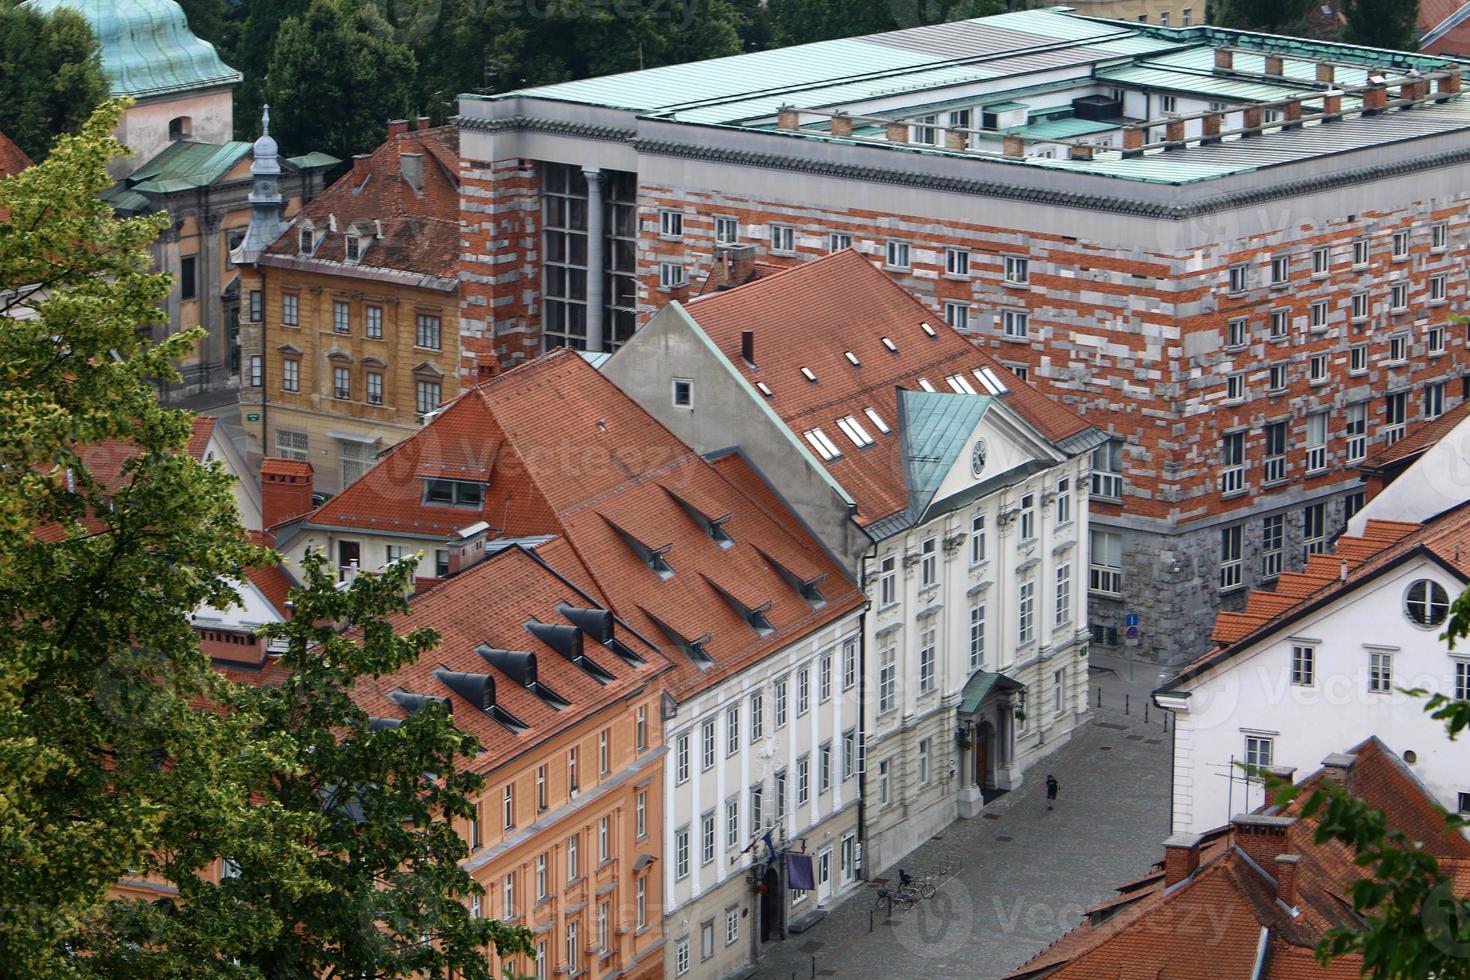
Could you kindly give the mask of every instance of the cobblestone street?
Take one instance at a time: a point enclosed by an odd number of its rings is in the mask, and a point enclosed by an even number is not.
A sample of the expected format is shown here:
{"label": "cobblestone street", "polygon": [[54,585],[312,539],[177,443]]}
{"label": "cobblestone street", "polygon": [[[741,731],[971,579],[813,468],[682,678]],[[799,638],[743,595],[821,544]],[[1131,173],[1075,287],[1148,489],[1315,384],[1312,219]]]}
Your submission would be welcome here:
{"label": "cobblestone street", "polygon": [[[1030,773],[1023,788],[994,802],[982,817],[953,824],[900,863],[909,869],[929,868],[952,860],[962,869],[936,896],[885,924],[883,912],[870,915],[877,894],[874,885],[856,891],[811,930],[790,939],[764,958],[755,976],[771,978],[806,978],[816,976],[852,977],[999,978],[1078,923],[1083,908],[1111,895],[1116,885],[1140,875],[1162,856],[1161,843],[1168,833],[1169,741],[1156,708],[1144,723],[1144,703],[1156,677],[1140,663],[1135,681],[1129,683],[1126,670],[1094,674],[1092,719],[1067,744]],[[1056,809],[1046,811],[1044,779],[1053,772],[1062,786]],[[1131,696],[1131,714],[1123,714],[1124,694]],[[1103,709],[1095,708],[1098,688],[1103,689]]]}

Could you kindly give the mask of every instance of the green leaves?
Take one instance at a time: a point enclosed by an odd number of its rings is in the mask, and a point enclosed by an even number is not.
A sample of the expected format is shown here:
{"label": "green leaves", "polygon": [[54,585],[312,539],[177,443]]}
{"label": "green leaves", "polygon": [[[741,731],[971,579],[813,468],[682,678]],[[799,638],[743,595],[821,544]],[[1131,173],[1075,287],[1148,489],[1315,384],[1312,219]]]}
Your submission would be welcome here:
{"label": "green leaves", "polygon": [[108,93],[108,85],[102,71],[99,46],[85,20],[76,12],[62,8],[46,16],[26,7],[0,3],[0,127],[32,160],[39,161],[46,155],[58,132],[75,132]]}

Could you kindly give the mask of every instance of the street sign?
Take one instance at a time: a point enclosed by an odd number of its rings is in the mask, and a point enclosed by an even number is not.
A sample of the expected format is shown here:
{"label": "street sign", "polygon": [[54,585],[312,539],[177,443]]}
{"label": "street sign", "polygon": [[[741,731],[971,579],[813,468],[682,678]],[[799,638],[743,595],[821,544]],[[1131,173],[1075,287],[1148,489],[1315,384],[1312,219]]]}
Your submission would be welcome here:
{"label": "street sign", "polygon": [[1140,619],[1139,614],[1135,613],[1127,613],[1125,616],[1125,626],[1131,628],[1139,626]]}
{"label": "street sign", "polygon": [[246,417],[246,421],[253,422],[259,422],[261,417],[259,413],[247,413]]}
{"label": "street sign", "polygon": [[1126,632],[1126,636],[1129,641],[1136,641],[1139,637],[1139,630],[1137,626],[1128,626]]}

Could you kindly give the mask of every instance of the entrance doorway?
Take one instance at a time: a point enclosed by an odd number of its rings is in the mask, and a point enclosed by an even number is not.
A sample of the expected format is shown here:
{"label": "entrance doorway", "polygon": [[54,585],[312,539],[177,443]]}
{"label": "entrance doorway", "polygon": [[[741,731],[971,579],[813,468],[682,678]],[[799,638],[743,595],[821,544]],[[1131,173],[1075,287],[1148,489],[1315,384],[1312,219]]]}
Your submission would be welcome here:
{"label": "entrance doorway", "polygon": [[763,891],[760,897],[760,935],[762,943],[780,938],[780,917],[783,897],[781,893],[779,877],[774,867],[767,867],[762,877]]}
{"label": "entrance doorway", "polygon": [[355,562],[361,568],[361,546],[359,542],[353,541],[339,541],[339,580],[345,580],[348,571]]}

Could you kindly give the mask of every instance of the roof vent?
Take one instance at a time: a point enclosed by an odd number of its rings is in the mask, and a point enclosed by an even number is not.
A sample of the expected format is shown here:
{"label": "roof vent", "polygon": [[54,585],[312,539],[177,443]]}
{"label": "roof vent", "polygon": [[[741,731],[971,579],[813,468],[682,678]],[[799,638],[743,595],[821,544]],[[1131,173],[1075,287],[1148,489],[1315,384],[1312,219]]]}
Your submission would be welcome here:
{"label": "roof vent", "polygon": [[582,630],[574,625],[543,623],[536,620],[528,620],[524,625],[527,630],[601,684],[606,684],[615,681],[616,677],[584,655]]}

